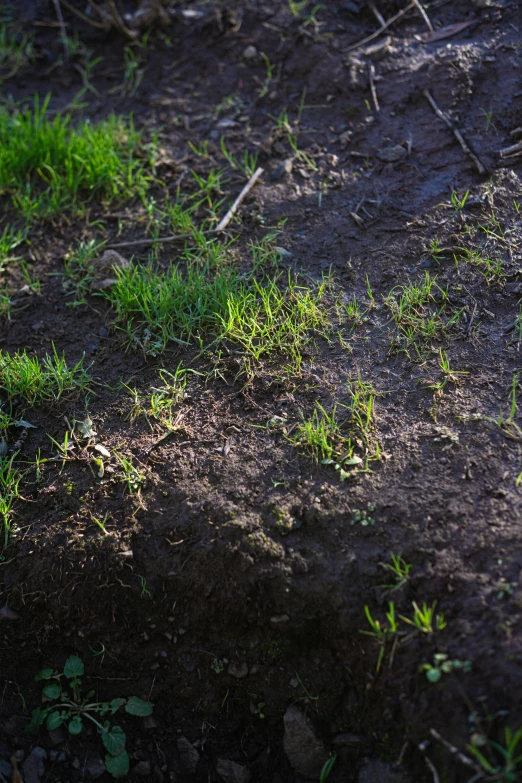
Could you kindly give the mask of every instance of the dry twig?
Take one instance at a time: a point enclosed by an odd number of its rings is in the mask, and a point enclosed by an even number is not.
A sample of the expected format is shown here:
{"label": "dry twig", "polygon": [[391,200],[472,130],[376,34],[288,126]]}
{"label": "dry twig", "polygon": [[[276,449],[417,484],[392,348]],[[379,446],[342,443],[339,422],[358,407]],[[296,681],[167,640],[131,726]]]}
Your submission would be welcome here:
{"label": "dry twig", "polygon": [[375,39],[385,30],[409,11],[414,9],[416,7],[415,2],[411,2],[408,6],[400,11],[383,24],[381,26],[377,31],[365,38],[343,50],[343,53],[347,53],[356,49]]}
{"label": "dry twig", "polygon": [[[264,172],[264,168],[258,168],[251,177],[236,199],[231,207],[222,219],[216,228],[200,232],[206,235],[220,233],[224,231],[244,199],[260,177]],[[159,238],[152,238],[133,240],[120,243],[106,245],[106,249],[117,249],[137,245],[153,245],[157,243],[165,243],[194,238],[192,233],[175,235]]]}
{"label": "dry twig", "polygon": [[241,203],[262,174],[264,173],[264,168],[258,167],[235,201],[224,217],[217,226],[216,231],[220,231],[224,230],[231,220]]}
{"label": "dry twig", "polygon": [[372,98],[376,112],[379,113],[380,109],[377,93],[375,85],[375,67],[372,62],[369,66],[369,76],[370,86]]}
{"label": "dry twig", "polygon": [[464,765],[472,769],[476,772],[482,772],[481,768],[471,759],[460,751],[437,732],[435,729],[431,728],[430,733],[435,739],[445,746],[454,757]]}
{"label": "dry twig", "polygon": [[413,0],[414,3],[425,22],[431,33],[434,29],[428,16],[424,8],[419,0]]}
{"label": "dry twig", "polygon": [[466,154],[472,159],[475,164],[477,169],[480,174],[485,174],[487,171],[479,159],[472,151],[467,144],[459,130],[455,127],[451,121],[443,111],[439,107],[427,88],[423,93],[430,103],[434,111],[439,118],[445,122],[445,123],[452,132]]}

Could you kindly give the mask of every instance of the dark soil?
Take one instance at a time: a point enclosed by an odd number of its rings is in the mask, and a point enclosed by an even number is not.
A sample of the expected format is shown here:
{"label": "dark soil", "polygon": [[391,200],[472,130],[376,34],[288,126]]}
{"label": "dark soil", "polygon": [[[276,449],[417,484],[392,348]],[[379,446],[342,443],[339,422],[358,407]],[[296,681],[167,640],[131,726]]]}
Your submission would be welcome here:
{"label": "dark soil", "polygon": [[[32,681],[41,666],[61,666],[69,653],[81,655],[102,699],[135,693],[154,702],[154,722],[123,717],[132,759],[131,780],[215,781],[217,759],[229,759],[251,770],[253,781],[299,781],[283,751],[283,713],[293,703],[307,712],[328,749],[339,753],[331,782],[357,780],[366,757],[402,763],[415,781],[433,780],[417,745],[430,739],[426,752],[445,781],[466,781],[475,774],[430,737],[432,727],[463,751],[473,731],[502,740],[505,725],[516,731],[522,722],[521,491],[515,482],[522,469],[520,429],[496,425],[500,409],[509,417],[511,380],[521,366],[515,323],[522,289],[520,157],[501,158],[498,151],[517,141],[509,133],[522,123],[521,4],[510,0],[434,2],[427,9],[435,30],[461,21],[471,24],[450,37],[428,43],[420,38],[428,28],[413,11],[389,28],[390,44],[375,60],[350,46],[375,31],[379,23],[366,3],[331,0],[317,12],[317,23],[303,24],[282,0],[246,0],[235,5],[187,4],[167,30],[149,36],[143,80],[133,97],[109,93],[123,80],[123,39],[78,26],[81,38],[103,60],[91,80],[102,99],[89,92],[81,115],[97,120],[111,111],[134,114],[136,126],[158,133],[167,162],[159,172],[173,193],[180,177],[212,167],[187,146],[205,141],[221,166],[220,135],[234,154],[257,150],[266,173],[240,209],[240,250],[285,219],[278,244],[294,255],[284,261],[316,279],[329,270],[344,292],[365,302],[368,277],[376,304],[342,344],[332,338],[304,357],[301,375],[291,382],[261,369],[249,383],[237,378],[232,357],[225,357],[211,382],[192,374],[180,409],[182,427],[148,452],[163,432],[141,417],[130,421],[131,396],[116,387],[120,379],[144,392],[157,383],[159,367],[187,366],[208,373],[209,357],[183,351],[155,358],[128,349],[110,308],[98,297],[77,308],[68,307],[62,286],[63,257],[72,245],[95,234],[96,206],[87,221],[57,220],[34,229],[26,255],[41,283],[41,296],[19,298],[11,321],[0,324],[2,351],[27,350],[41,356],[55,345],[72,363],[85,354],[95,380],[88,410],[106,448],[125,447],[148,477],[139,499],[114,480],[100,482],[82,462],[47,468],[39,482],[29,470],[16,511],[16,533],[0,564],[1,600],[20,616],[1,625],[2,675],[0,730],[6,756],[36,744],[23,734],[29,713],[39,702],[40,686]],[[344,383],[358,375],[377,389],[375,433],[385,457],[341,484],[333,468],[318,465],[285,436],[317,400],[326,408],[343,399]],[[393,324],[383,300],[395,286],[422,277],[428,270],[464,312],[461,321],[418,362],[392,347]],[[83,84],[72,64],[55,67],[61,48],[52,4],[42,4],[34,27],[39,61],[2,86],[15,99],[52,92],[54,109],[66,107]],[[390,599],[402,614],[412,615],[411,603],[436,602],[448,625],[435,635],[413,635],[375,675],[379,645],[366,635],[365,604],[382,620]],[[41,734],[39,744],[49,752],[42,781],[89,780],[85,761],[101,750],[95,733],[74,739]],[[81,420],[86,410],[84,398],[24,413],[39,429],[29,431],[22,458],[52,453],[50,439],[63,439],[64,418]],[[272,128],[284,108],[293,119],[306,86],[299,142],[318,170],[296,162],[290,175],[276,171],[292,152]],[[118,208],[130,219],[106,219],[102,233],[113,242],[145,236],[142,206]],[[503,278],[489,280],[466,260],[456,267],[453,248],[479,246],[503,263]],[[438,652],[472,664],[471,672],[446,674],[434,685],[418,670]],[[483,176],[430,106],[425,89],[451,117],[487,170]],[[407,585],[391,594],[382,588],[391,552],[413,564]],[[176,746],[181,735],[197,746],[201,760],[193,777]],[[457,375],[437,392],[441,347]],[[504,234],[487,235],[479,229],[494,213]],[[266,95],[258,96],[267,74],[260,52],[275,66]],[[379,11],[389,19],[404,3],[380,1]],[[375,111],[368,78],[372,62],[380,111]],[[109,537],[91,522],[110,512]],[[461,197],[470,192],[463,210],[448,206],[454,191]],[[354,523],[358,510],[366,509],[374,524]],[[231,177],[226,196],[235,197],[243,184]],[[175,258],[176,246],[163,246],[159,261]],[[403,145],[400,161],[385,160],[394,145]],[[252,61],[243,56],[249,44],[257,49]],[[127,252],[146,261],[147,249]]]}

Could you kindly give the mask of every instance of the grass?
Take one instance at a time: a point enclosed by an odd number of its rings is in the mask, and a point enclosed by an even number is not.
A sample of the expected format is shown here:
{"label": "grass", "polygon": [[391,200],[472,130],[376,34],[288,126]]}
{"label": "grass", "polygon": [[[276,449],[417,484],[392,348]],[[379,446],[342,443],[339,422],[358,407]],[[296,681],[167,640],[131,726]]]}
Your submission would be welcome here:
{"label": "grass", "polygon": [[14,454],[11,458],[4,457],[0,458],[0,524],[3,535],[3,549],[5,549],[8,543],[12,528],[12,524],[11,520],[14,501],[19,497],[19,485],[22,475],[13,465]]}
{"label": "grass", "polygon": [[2,23],[0,26],[0,82],[13,77],[19,71],[33,60],[33,49],[32,36],[23,35],[19,35],[11,24]]}
{"label": "grass", "polygon": [[41,106],[36,96],[32,107],[13,115],[5,109],[0,109],[0,193],[9,194],[16,209],[28,219],[50,217],[66,210],[78,213],[95,196],[108,202],[135,198],[144,195],[149,183],[141,136],[134,128],[133,123],[113,115],[96,125],[84,121],[73,127],[70,115],[62,116],[58,113],[52,120],[48,117],[49,95]]}
{"label": "grass", "polygon": [[504,744],[499,743],[489,740],[484,748],[480,749],[475,745],[471,744],[466,747],[478,762],[483,771],[482,780],[500,783],[515,783],[519,780],[522,767],[522,754],[517,749],[522,738],[522,727],[515,734],[509,726],[505,728]]}
{"label": "grass", "polygon": [[60,356],[53,344],[53,352],[52,356],[46,355],[41,361],[36,357],[29,357],[26,351],[12,354],[0,352],[0,387],[7,395],[8,400],[20,397],[30,406],[34,405],[39,402],[55,402],[72,390],[83,390],[87,388],[89,377],[83,365],[83,357],[70,370],[63,354]]}
{"label": "grass", "polygon": [[85,303],[95,276],[94,260],[98,257],[105,242],[95,239],[87,241],[81,241],[75,250],[70,250],[64,258],[64,269],[62,287],[68,297],[74,297],[67,305],[76,306]]}
{"label": "grass", "polygon": [[118,281],[106,294],[116,311],[118,321],[126,330],[130,340],[136,342],[149,353],[165,351],[172,343],[186,345],[198,341],[202,347],[204,340],[225,341],[238,347],[243,355],[257,362],[277,355],[289,358],[288,370],[299,373],[304,350],[315,334],[321,332],[329,326],[326,302],[327,280],[310,287],[301,285],[290,271],[284,279],[277,271],[272,277],[263,275],[260,267],[271,262],[277,267],[277,253],[262,242],[251,247],[254,266],[261,273],[255,277],[252,272],[239,275],[228,259],[221,243],[204,241],[201,247],[186,252],[186,265],[173,264],[160,274],[152,264],[116,270]]}
{"label": "grass", "polygon": [[346,439],[337,420],[337,408],[335,404],[330,414],[317,402],[310,418],[305,419],[303,415],[301,422],[298,425],[293,440],[294,444],[306,447],[310,453],[315,462],[320,462],[326,459],[330,459],[340,453],[346,443]]}
{"label": "grass", "polygon": [[417,283],[411,281],[404,285],[395,287],[385,299],[385,304],[391,313],[396,329],[395,343],[399,350],[404,350],[410,357],[412,352],[420,359],[433,340],[438,339],[454,325],[458,322],[462,311],[452,307],[449,301],[448,291],[437,284],[436,277],[432,278],[427,271],[424,278]]}

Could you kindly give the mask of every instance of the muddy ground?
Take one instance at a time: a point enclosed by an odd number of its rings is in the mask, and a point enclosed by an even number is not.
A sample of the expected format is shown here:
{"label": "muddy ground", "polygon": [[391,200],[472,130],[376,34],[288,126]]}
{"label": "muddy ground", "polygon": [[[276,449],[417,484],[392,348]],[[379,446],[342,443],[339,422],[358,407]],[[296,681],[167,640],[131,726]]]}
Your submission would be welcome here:
{"label": "muddy ground", "polygon": [[[443,781],[465,781],[476,775],[429,733],[432,728],[464,752],[473,735],[502,742],[506,725],[515,732],[522,723],[521,488],[522,455],[518,411],[511,409],[513,378],[520,369],[519,299],[522,289],[521,157],[501,157],[522,120],[521,5],[507,0],[432,2],[427,10],[435,31],[466,21],[467,27],[430,42],[425,21],[413,9],[367,45],[352,47],[380,27],[367,3],[335,0],[295,16],[283,0],[178,5],[169,28],[151,33],[142,56],[142,79],[135,89],[121,90],[125,41],[116,33],[96,32],[64,12],[66,21],[103,62],[95,68],[79,115],[96,121],[109,113],[130,114],[149,138],[156,131],[165,158],[160,173],[170,193],[223,161],[220,137],[235,155],[257,151],[265,173],[241,206],[237,228],[239,253],[279,225],[284,267],[301,269],[312,281],[330,273],[345,296],[361,301],[361,321],[314,343],[294,378],[260,365],[249,378],[238,377],[236,357],[182,348],[154,357],[127,343],[106,300],[89,295],[86,304],[70,308],[61,276],[69,248],[96,235],[115,243],[147,236],[143,205],[135,203],[105,213],[95,204],[85,221],[65,218],[36,226],[22,254],[41,283],[41,295],[16,294],[11,320],[0,323],[1,351],[25,349],[42,357],[54,344],[73,363],[85,354],[93,384],[87,407],[106,449],[126,448],[147,478],[138,497],[114,479],[96,481],[86,463],[73,462],[27,473],[16,509],[14,534],[0,561],[1,599],[20,619],[2,621],[1,753],[26,758],[36,744],[48,752],[36,781],[110,780],[99,764],[100,745],[94,732],[75,739],[42,731],[38,742],[23,733],[30,712],[39,702],[40,686],[32,680],[42,666],[61,666],[69,653],[81,655],[102,699],[135,694],[154,702],[153,719],[123,718],[131,757],[130,780],[248,780],[282,783],[304,779],[285,753],[283,714],[292,704],[308,715],[327,752],[338,753],[329,781],[436,781],[425,753]],[[373,439],[380,443],[380,458],[342,482],[333,466],[317,464],[290,440],[302,415],[346,401],[346,382],[358,377],[376,388]],[[1,86],[5,103],[51,92],[53,109],[65,109],[82,86],[82,75],[62,55],[52,3],[41,5],[24,25],[34,33],[37,60]],[[384,300],[395,286],[422,279],[429,272],[462,316],[421,351],[404,351]],[[411,634],[376,671],[379,645],[366,635],[365,604],[382,622],[389,600],[410,616],[412,603],[436,602],[448,625],[437,634]],[[146,394],[158,381],[159,368],[175,369],[180,361],[204,375],[192,374],[178,408],[180,428],[160,443],[163,429],[132,412],[133,399],[119,381]],[[20,459],[55,453],[48,435],[61,441],[67,420],[85,417],[86,395],[23,413],[38,429],[29,430]],[[471,664],[471,671],[452,671],[433,684],[419,668],[437,653]],[[300,107],[299,146],[309,158],[296,158],[275,120],[285,109],[294,123]],[[384,588],[391,552],[412,565],[408,581],[392,593]],[[425,89],[451,118],[485,171],[464,150],[428,102]],[[232,171],[224,193],[229,204],[245,183]],[[459,256],[461,246],[498,264],[496,270]],[[379,1],[378,10],[387,20],[406,4]],[[219,758],[241,765],[230,778],[217,773]],[[91,518],[108,512],[110,535],[102,535]],[[176,245],[158,249],[159,264],[177,258]],[[146,261],[149,248],[121,249],[138,262]],[[197,748],[197,767],[191,763],[182,737]],[[200,158],[193,149],[207,140],[210,158]],[[454,374],[440,369],[442,349]],[[9,285],[22,285],[14,266]],[[273,67],[269,81],[263,53]]]}

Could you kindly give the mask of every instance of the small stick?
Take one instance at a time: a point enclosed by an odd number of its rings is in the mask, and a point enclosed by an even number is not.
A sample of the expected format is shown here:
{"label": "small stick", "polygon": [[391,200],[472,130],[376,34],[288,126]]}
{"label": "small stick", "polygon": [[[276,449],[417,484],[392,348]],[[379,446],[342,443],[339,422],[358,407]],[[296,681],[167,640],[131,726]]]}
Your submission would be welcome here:
{"label": "small stick", "polygon": [[[264,173],[264,169],[258,167],[233,204],[216,228],[201,232],[206,235],[220,233],[225,230],[239,206],[260,176]],[[106,245],[106,249],[117,249],[130,246],[139,245],[149,245],[157,243],[163,243],[189,239],[193,238],[193,234],[182,234],[153,239],[142,239]]]}
{"label": "small stick", "polygon": [[439,779],[438,773],[435,767],[431,761],[428,756],[424,756],[424,759],[426,764],[430,770],[432,774],[433,779],[433,783],[440,783],[440,777]]}
{"label": "small stick", "polygon": [[59,23],[60,29],[60,35],[62,43],[64,49],[65,61],[68,62],[69,60],[69,51],[67,41],[65,28],[65,24],[60,4],[60,0],[53,0],[54,5],[57,18]]}
{"label": "small stick", "polygon": [[[157,243],[166,243],[181,240],[190,239],[194,237],[194,234],[186,233],[188,234],[183,234],[173,235],[165,237],[153,239],[151,238],[132,240],[124,242],[106,245],[106,249],[115,249],[137,245],[149,245]],[[217,233],[218,229],[210,229],[205,231],[199,232],[205,235],[213,234]]]}
{"label": "small stick", "polygon": [[425,22],[431,33],[434,29],[428,16],[420,1],[421,0],[413,0],[414,3]]}
{"label": "small stick", "polygon": [[264,172],[263,168],[259,167],[254,173],[224,217],[220,222],[216,228],[216,231],[220,231],[224,230],[231,220],[241,203],[257,181]]}
{"label": "small stick", "polygon": [[386,22],[384,18],[378,10],[373,3],[372,4],[371,2],[370,7],[380,25],[385,26]]}
{"label": "small stick", "polygon": [[95,20],[90,18],[85,14],[78,9],[67,0],[61,0],[64,6],[73,13],[80,19],[96,29],[107,31],[108,28],[106,23],[99,22]]}
{"label": "small stick", "polygon": [[427,88],[423,93],[430,103],[434,111],[439,118],[444,121],[447,126],[452,132],[466,154],[472,159],[475,164],[477,169],[480,174],[485,174],[487,171],[479,159],[471,150],[467,144],[459,130],[455,127],[451,121],[439,107]]}
{"label": "small stick", "polygon": [[380,112],[380,108],[378,100],[377,93],[375,85],[375,67],[372,62],[369,66],[369,76],[371,93],[376,112],[378,113]]}
{"label": "small stick", "polygon": [[411,2],[408,6],[400,11],[383,24],[381,26],[377,31],[365,38],[343,50],[342,53],[347,53],[356,49],[362,46],[376,38],[385,30],[409,11],[416,7],[414,2]]}
{"label": "small stick", "polygon": [[519,153],[522,149],[522,142],[519,142],[509,147],[499,151],[500,156],[503,157]]}
{"label": "small stick", "polygon": [[440,735],[435,729],[431,728],[430,731],[431,735],[448,749],[451,754],[463,764],[471,768],[476,772],[480,772],[481,768],[476,764],[467,756],[464,754],[457,748]]}

